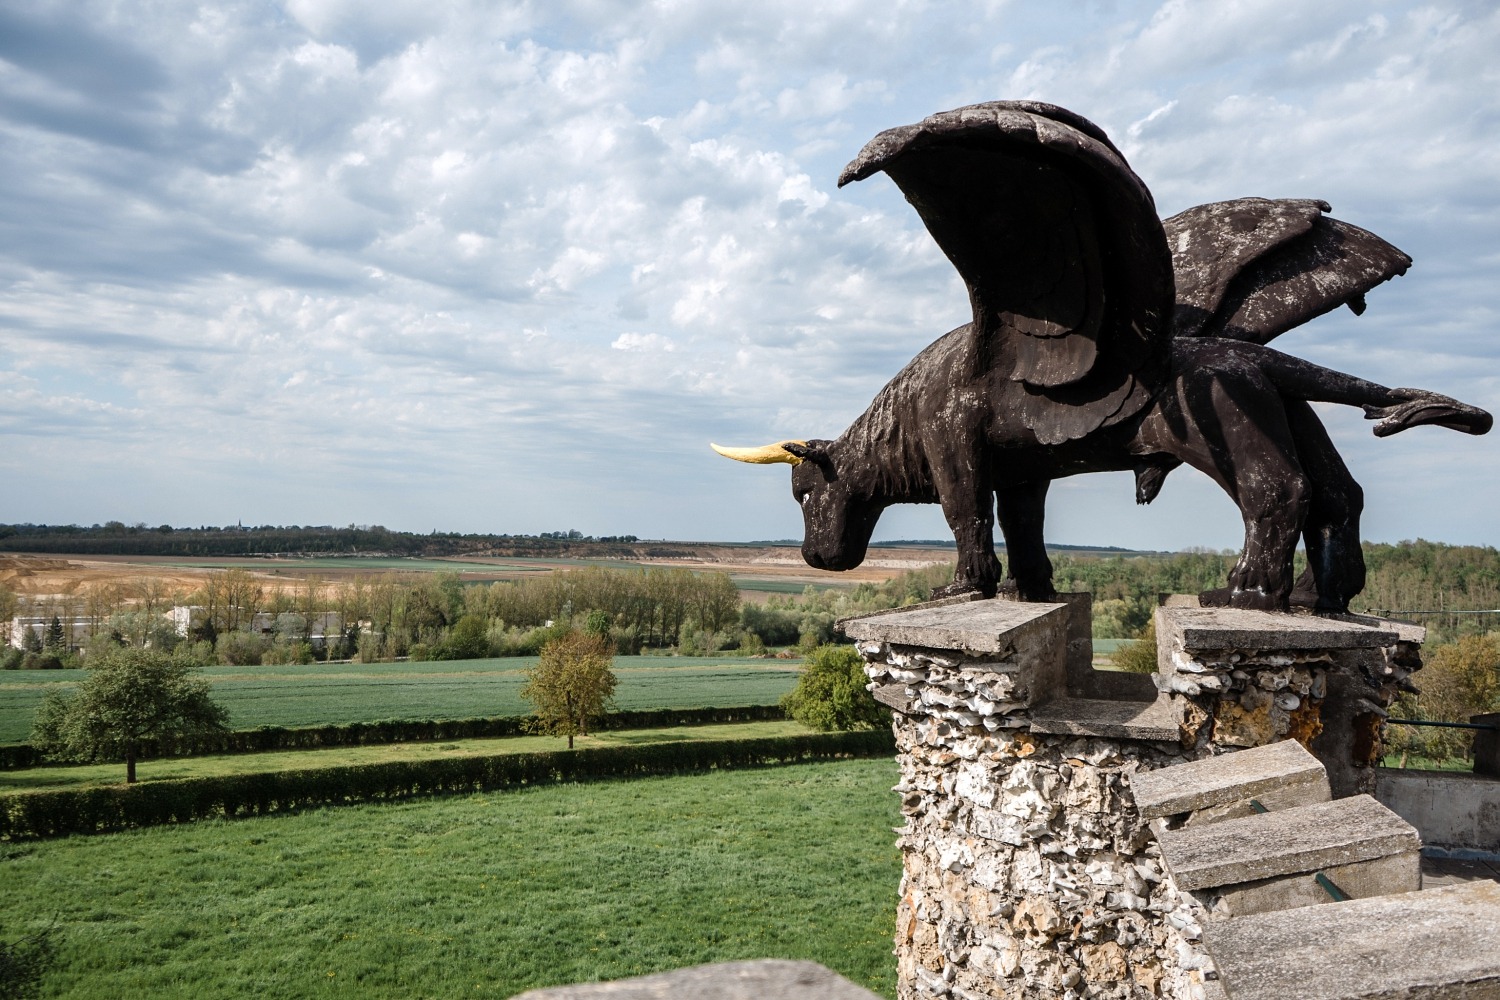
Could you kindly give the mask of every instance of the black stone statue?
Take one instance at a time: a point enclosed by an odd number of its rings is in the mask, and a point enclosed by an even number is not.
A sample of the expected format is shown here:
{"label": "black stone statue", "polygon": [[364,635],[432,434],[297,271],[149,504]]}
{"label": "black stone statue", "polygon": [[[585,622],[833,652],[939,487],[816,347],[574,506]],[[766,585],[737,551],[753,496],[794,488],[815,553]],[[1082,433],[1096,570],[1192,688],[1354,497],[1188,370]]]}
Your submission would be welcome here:
{"label": "black stone statue", "polygon": [[[898,503],[940,503],[957,541],[958,565],[954,581],[934,596],[1012,587],[1027,601],[1053,597],[1052,568],[1043,545],[1044,501],[1052,480],[1085,472],[1134,470],[1138,503],[1150,503],[1170,471],[1185,462],[1213,478],[1240,507],[1245,525],[1245,547],[1217,603],[1285,610],[1293,592],[1293,554],[1300,535],[1307,545],[1316,608],[1342,612],[1365,583],[1358,527],[1363,497],[1309,402],[1361,405],[1379,437],[1427,423],[1483,435],[1493,421],[1485,411],[1423,389],[1393,389],[1308,363],[1265,346],[1278,335],[1342,304],[1361,314],[1366,291],[1408,269],[1410,258],[1371,233],[1329,217],[1322,201],[1246,199],[1203,205],[1160,222],[1150,193],[1100,128],[1068,110],[1036,102],[992,102],[946,112],[875,136],[841,175],[840,186],[883,170],[897,183],[967,284],[974,320],[934,341],[882,389],[865,412],[837,439],[785,441],[761,448],[715,450],[739,461],[792,463],[793,493],[805,517],[804,558],[813,567],[840,571],[860,565],[882,510]],[[996,511],[1009,555],[1010,579],[1003,581],[991,534]]]}

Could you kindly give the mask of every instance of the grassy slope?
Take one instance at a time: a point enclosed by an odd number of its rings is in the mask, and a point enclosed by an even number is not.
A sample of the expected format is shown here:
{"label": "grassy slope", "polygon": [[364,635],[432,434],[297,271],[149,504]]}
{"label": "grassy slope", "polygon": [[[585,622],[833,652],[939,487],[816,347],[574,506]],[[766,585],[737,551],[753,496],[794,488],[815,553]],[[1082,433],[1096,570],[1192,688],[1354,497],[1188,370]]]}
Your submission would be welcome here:
{"label": "grassy slope", "polygon": [[536,986],[628,976],[706,962],[765,957],[814,959],[888,996],[894,996],[892,925],[900,865],[889,828],[899,822],[892,761],[855,761],[685,777],[564,786],[168,828],[0,847],[0,910],[7,935],[43,926],[55,915],[63,934],[58,966],[47,982],[47,996],[94,1000],[119,997],[290,998],[503,998]]}
{"label": "grassy slope", "polygon": [[[463,757],[566,749],[565,737],[523,736],[497,739],[463,739],[444,742],[421,742],[142,761],[138,766],[138,779],[143,783],[179,779],[430,759],[434,757]],[[576,738],[578,748],[705,740],[743,739],[812,733],[810,728],[791,721],[760,722],[616,731]],[[123,763],[57,766],[0,772],[0,793],[115,784],[124,781]]]}
{"label": "grassy slope", "polygon": [[[535,658],[505,658],[434,663],[358,664],[261,667],[210,667],[203,672],[212,684],[214,697],[228,708],[233,728],[247,729],[265,725],[300,726],[390,719],[461,718],[528,714],[530,706],[519,697],[525,671],[535,664]],[[724,707],[774,703],[795,684],[799,661],[644,656],[616,658],[618,708],[625,709]],[[33,713],[48,688],[81,680],[84,671],[0,671],[0,744],[26,741]]]}

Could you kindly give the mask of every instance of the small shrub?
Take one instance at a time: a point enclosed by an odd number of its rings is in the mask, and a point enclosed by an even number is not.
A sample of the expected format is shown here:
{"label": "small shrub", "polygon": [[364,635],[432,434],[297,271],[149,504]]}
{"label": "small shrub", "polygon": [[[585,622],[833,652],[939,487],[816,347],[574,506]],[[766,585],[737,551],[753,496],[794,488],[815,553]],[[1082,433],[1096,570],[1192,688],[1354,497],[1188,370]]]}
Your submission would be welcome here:
{"label": "small shrub", "polygon": [[13,940],[0,937],[0,1000],[33,1000],[41,995],[41,981],[53,962],[55,954],[55,926],[50,926],[40,931]]}
{"label": "small shrub", "polygon": [[1154,617],[1147,621],[1139,639],[1131,643],[1119,646],[1110,656],[1111,663],[1118,669],[1128,673],[1151,674],[1156,671],[1158,663],[1158,651]]}
{"label": "small shrub", "polygon": [[863,660],[853,647],[845,645],[823,645],[812,650],[807,657],[804,671],[795,688],[782,699],[781,705],[791,717],[804,724],[820,730],[868,730],[889,723],[889,712],[877,702],[866,688],[867,678],[863,671]]}

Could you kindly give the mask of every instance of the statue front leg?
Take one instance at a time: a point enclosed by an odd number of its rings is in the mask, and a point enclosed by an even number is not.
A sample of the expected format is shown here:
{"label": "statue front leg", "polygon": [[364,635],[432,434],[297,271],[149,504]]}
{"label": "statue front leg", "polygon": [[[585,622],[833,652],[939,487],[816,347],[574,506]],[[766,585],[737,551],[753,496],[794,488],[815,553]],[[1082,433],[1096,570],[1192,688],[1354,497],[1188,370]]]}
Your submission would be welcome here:
{"label": "statue front leg", "polygon": [[958,563],[953,583],[933,590],[933,599],[977,592],[987,597],[995,597],[1002,569],[993,546],[993,517],[994,495],[991,489],[955,482],[939,485],[939,495],[945,518],[954,536],[958,551]]}
{"label": "statue front leg", "polygon": [[1018,597],[1024,601],[1048,602],[1057,599],[1053,584],[1053,568],[1045,548],[1043,531],[1046,495],[1051,481],[1042,481],[997,490],[997,504],[1000,526],[1005,542],[1010,576],[1004,585],[1013,584]]}

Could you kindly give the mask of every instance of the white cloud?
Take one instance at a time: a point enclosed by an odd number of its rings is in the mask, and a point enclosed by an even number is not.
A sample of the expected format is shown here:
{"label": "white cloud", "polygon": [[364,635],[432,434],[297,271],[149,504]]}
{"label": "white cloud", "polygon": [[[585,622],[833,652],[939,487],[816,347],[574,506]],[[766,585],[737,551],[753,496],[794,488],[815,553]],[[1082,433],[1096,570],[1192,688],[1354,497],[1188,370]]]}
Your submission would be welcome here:
{"label": "white cloud", "polygon": [[[0,18],[0,419],[0,476],[30,485],[0,517],[33,521],[378,522],[407,527],[779,538],[801,530],[782,475],[718,461],[703,442],[836,434],[924,343],[968,317],[962,286],[893,185],[881,177],[836,191],[836,173],[873,133],[959,103],[1031,96],[1070,106],[1109,128],[1166,211],[1245,193],[1329,198],[1340,216],[1379,232],[1418,258],[1412,273],[1373,294],[1367,317],[1329,316],[1285,339],[1289,350],[1372,378],[1425,384],[1497,409],[1495,261],[1500,239],[1500,150],[1491,139],[1500,109],[1500,13],[1460,2],[1152,3],[1043,7],[948,2],[725,5],[685,0],[650,5],[286,2],[283,16],[184,1],[152,7],[59,4]],[[1371,498],[1369,524],[1391,534],[1500,542],[1486,496],[1500,486],[1492,441],[1424,431],[1376,443],[1354,413],[1328,418]],[[1162,546],[1235,544],[1236,520],[1181,472],[1154,509],[1138,512],[1109,476],[1060,492],[1051,523],[1057,540]],[[898,523],[942,535],[941,515],[928,509]],[[1422,495],[1444,497],[1444,523],[1430,527]],[[66,469],[49,460],[62,440],[75,456]],[[1400,474],[1400,462],[1419,460],[1425,483]],[[119,488],[90,490],[80,465]]]}

